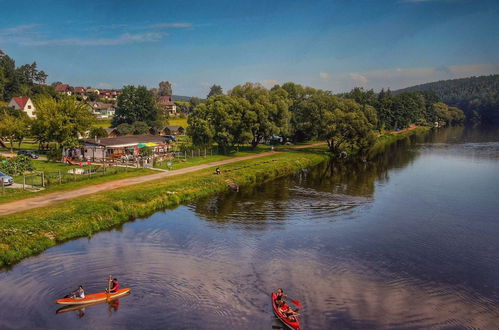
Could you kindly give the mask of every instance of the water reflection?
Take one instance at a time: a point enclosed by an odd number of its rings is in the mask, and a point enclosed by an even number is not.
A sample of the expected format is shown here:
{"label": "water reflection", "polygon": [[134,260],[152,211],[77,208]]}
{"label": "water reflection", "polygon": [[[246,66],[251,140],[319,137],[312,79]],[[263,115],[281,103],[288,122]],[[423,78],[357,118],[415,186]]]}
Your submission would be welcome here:
{"label": "water reflection", "polygon": [[[112,314],[117,312],[120,306],[120,298],[115,299],[108,303],[105,301],[96,302],[82,305],[72,305],[64,306],[56,310],[56,314],[62,314],[72,312],[75,314],[78,319],[84,317],[87,309],[94,306],[106,304],[109,316],[112,316]],[[126,294],[125,296],[130,295]]]}
{"label": "water reflection", "polygon": [[241,187],[239,192],[228,192],[199,200],[189,206],[201,218],[219,223],[238,223],[254,230],[265,230],[291,216],[302,216],[311,219],[321,219],[326,217],[343,215],[356,207],[372,203],[376,182],[388,183],[389,179],[389,171],[394,168],[402,168],[414,160],[418,153],[415,149],[409,148],[415,144],[412,138],[406,138],[388,147],[386,152],[378,155],[368,162],[347,161],[334,161],[322,163],[310,169],[305,169],[293,175],[282,178],[263,184],[251,186]]}

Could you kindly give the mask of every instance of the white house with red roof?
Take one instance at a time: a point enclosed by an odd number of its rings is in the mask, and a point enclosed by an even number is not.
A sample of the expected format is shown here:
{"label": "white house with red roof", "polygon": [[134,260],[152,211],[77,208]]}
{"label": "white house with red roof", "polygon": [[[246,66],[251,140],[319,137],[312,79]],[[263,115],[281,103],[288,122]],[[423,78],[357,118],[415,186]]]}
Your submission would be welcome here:
{"label": "white house with red roof", "polygon": [[173,116],[177,115],[176,106],[174,102],[172,102],[172,100],[171,96],[162,96],[158,98],[158,103],[169,115],[173,115]]}
{"label": "white house with red roof", "polygon": [[30,118],[36,118],[36,114],[35,113],[36,109],[32,101],[29,97],[13,97],[9,103],[8,106],[11,108],[24,111]]}
{"label": "white house with red roof", "polygon": [[72,93],[72,91],[69,85],[67,84],[57,84],[55,87],[55,91],[58,92],[68,95],[71,95]]}

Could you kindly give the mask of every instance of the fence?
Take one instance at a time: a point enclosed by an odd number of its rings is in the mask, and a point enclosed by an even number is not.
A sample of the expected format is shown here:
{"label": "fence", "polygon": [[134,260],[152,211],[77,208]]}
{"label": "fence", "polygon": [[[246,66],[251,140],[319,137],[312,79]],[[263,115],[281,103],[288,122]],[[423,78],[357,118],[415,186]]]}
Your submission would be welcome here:
{"label": "fence", "polygon": [[[98,166],[91,166],[93,165],[83,168],[73,168],[68,171],[53,171],[37,172],[30,174],[23,175],[22,180],[23,189],[36,188],[40,188],[72,182],[82,181],[101,176],[111,175],[124,172],[131,171],[130,167],[112,166],[114,167]],[[22,182],[16,182],[20,184]]]}

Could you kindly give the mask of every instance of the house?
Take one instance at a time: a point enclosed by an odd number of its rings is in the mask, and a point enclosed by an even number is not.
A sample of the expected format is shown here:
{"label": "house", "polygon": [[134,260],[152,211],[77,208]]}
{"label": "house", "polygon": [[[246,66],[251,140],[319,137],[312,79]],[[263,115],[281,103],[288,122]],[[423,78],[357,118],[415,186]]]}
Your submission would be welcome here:
{"label": "house", "polygon": [[35,113],[36,109],[32,101],[29,97],[13,97],[10,102],[9,101],[8,107],[15,109],[24,111],[30,118],[36,118],[36,114]]}
{"label": "house", "polygon": [[104,129],[106,130],[108,137],[115,137],[120,135],[116,128],[108,128]]}
{"label": "house", "polygon": [[165,126],[161,131],[160,133],[163,135],[183,135],[184,133],[184,128],[181,126]]}
{"label": "house", "polygon": [[173,102],[171,96],[162,96],[158,98],[158,103],[160,107],[160,108],[164,110],[166,114],[174,116],[177,115],[177,111],[175,103]]}
{"label": "house", "polygon": [[83,141],[83,154],[85,159],[94,161],[97,160],[119,160],[125,158],[131,158],[140,155],[140,149],[147,147],[153,148],[153,152],[157,155],[165,154],[169,152],[170,146],[164,137],[151,135],[134,135],[132,136],[123,136],[107,138],[87,139]]}
{"label": "house", "polygon": [[86,89],[86,94],[88,94],[92,93],[96,95],[100,95],[100,91],[97,89],[93,88],[90,88]]}
{"label": "house", "polygon": [[72,91],[69,85],[67,84],[57,84],[55,87],[55,91],[61,93],[68,95],[71,95],[72,93]]}
{"label": "house", "polygon": [[115,107],[113,104],[94,101],[95,102],[90,102],[89,105],[92,109],[93,114],[98,118],[111,118],[114,116],[115,112]]}

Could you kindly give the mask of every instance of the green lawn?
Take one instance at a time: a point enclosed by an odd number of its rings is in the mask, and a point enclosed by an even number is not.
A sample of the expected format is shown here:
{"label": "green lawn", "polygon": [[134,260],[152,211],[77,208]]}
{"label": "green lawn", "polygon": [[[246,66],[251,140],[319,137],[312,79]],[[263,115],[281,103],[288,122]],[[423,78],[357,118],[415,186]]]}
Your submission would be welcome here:
{"label": "green lawn", "polygon": [[181,126],[185,129],[186,129],[188,125],[187,120],[187,118],[170,118],[168,121],[168,125],[173,126]]}
{"label": "green lawn", "polygon": [[98,119],[96,123],[93,126],[105,128],[109,128],[111,125],[111,119]]}
{"label": "green lawn", "polygon": [[[45,172],[44,180],[46,185],[45,189],[39,192],[35,192],[19,189],[5,188],[4,195],[0,190],[0,203],[2,203],[37,196],[56,191],[70,190],[84,186],[98,184],[115,180],[145,175],[155,173],[155,170],[145,169],[140,169],[117,167],[107,167],[105,174],[101,166],[97,172],[90,175],[79,175],[69,174],[68,171],[73,168],[77,168],[80,166],[74,165],[72,166],[59,163],[44,161],[34,161],[34,166],[36,170]],[[25,177],[21,176],[14,176],[14,183],[23,184],[25,178],[27,185],[34,185],[40,188],[42,179],[40,174],[32,174]],[[96,169],[96,166],[85,166],[84,169]]]}

